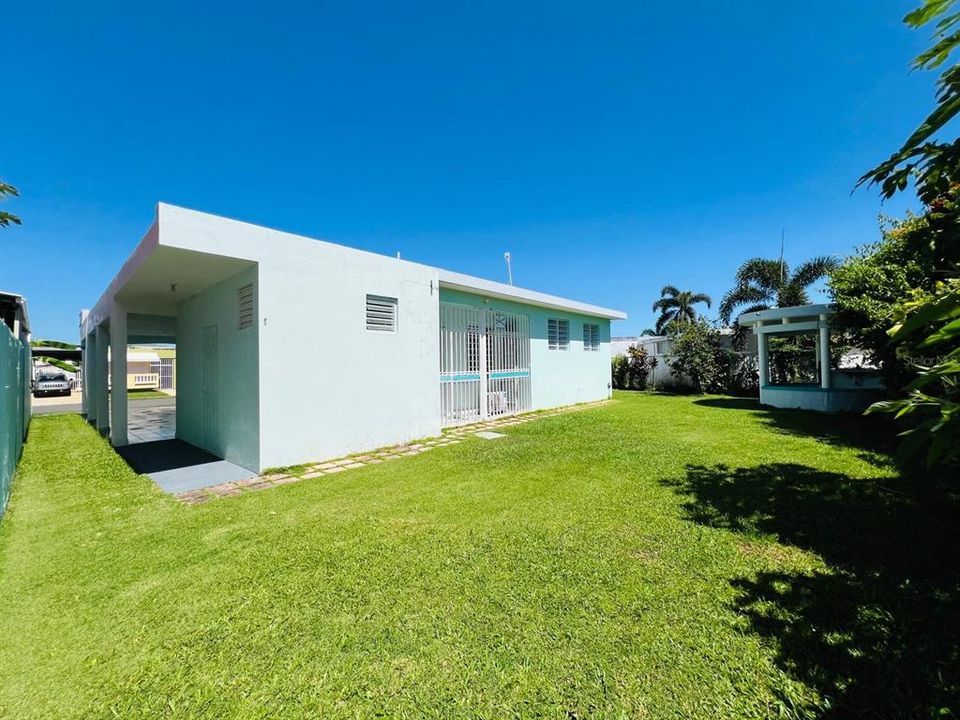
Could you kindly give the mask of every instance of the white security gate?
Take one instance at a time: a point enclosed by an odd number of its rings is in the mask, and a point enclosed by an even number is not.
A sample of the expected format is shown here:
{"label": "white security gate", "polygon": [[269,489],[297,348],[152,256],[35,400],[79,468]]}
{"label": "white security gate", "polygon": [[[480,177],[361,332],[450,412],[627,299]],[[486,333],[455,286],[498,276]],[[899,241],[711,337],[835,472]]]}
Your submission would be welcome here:
{"label": "white security gate", "polygon": [[442,424],[446,426],[476,422],[487,418],[529,410],[531,406],[529,319],[526,315],[449,303],[441,303],[441,398]]}

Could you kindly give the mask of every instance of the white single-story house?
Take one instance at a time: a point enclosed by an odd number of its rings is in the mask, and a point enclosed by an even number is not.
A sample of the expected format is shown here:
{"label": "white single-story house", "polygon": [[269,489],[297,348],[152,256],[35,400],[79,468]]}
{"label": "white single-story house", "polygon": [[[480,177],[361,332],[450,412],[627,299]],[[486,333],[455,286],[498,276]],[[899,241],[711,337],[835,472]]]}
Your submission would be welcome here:
{"label": "white single-story house", "polygon": [[129,344],[176,343],[176,437],[252,471],[335,457],[440,434],[442,428],[502,415],[604,399],[610,396],[610,325],[622,312],[160,203],[153,224],[93,308],[81,315],[86,416],[118,446],[127,444],[126,361],[112,362],[113,399],[107,393],[107,347],[115,358],[124,358]]}
{"label": "white single-story house", "polygon": [[[820,304],[802,306],[777,308],[745,313],[738,320],[739,324],[750,328],[757,337],[760,396],[761,404],[779,408],[807,409],[828,412],[861,411],[880,398],[884,386],[880,375],[876,370],[846,367],[842,359],[836,368],[832,367],[830,327],[831,305]],[[804,334],[812,335],[815,339],[815,361],[816,383],[772,384],[769,366],[769,338],[797,336]]]}

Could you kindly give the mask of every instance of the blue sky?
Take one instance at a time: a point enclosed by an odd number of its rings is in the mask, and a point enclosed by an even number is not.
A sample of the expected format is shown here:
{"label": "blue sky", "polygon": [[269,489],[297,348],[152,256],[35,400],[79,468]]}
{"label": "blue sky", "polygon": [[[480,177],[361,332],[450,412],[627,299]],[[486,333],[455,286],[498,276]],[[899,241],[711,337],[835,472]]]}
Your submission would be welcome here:
{"label": "blue sky", "polygon": [[1,53],[4,108],[0,116],[0,177],[19,187],[22,197],[3,206],[23,217],[24,226],[0,232],[0,287],[27,295],[36,336],[75,340],[78,310],[93,304],[150,223],[159,200],[503,281],[503,251],[512,252],[516,284],[628,311],[630,320],[614,324],[615,334],[632,334],[654,323],[650,306],[666,282],[721,297],[741,261],[755,255],[776,256],[785,227],[789,262],[820,254],[844,255],[877,237],[877,213],[901,214],[911,204],[906,197],[882,205],[875,190],[850,191],[861,173],[892,152],[932,105],[933,73],[909,73],[909,60],[927,44],[927,33],[907,30],[900,18],[916,4],[897,0],[673,2],[656,2],[202,3],[23,3],[5,6]]}

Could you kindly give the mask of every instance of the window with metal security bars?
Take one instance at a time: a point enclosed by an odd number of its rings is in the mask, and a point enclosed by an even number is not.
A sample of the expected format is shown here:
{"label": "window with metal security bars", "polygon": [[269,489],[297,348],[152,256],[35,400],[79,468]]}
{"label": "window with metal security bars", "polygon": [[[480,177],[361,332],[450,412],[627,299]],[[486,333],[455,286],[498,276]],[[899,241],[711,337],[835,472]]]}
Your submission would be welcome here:
{"label": "window with metal security bars", "polygon": [[238,328],[242,330],[253,327],[254,321],[254,307],[253,288],[252,284],[248,284],[238,289],[238,305],[239,309],[238,322]]}
{"label": "window with metal security bars", "polygon": [[398,299],[367,294],[366,299],[366,329],[371,331],[388,332],[397,332],[397,317]]}
{"label": "window with metal security bars", "polygon": [[584,323],[583,328],[583,345],[585,351],[598,351],[600,343],[599,338],[599,325],[595,324]]}
{"label": "window with metal security bars", "polygon": [[569,346],[569,321],[555,318],[548,318],[548,348],[552,350],[567,350]]}

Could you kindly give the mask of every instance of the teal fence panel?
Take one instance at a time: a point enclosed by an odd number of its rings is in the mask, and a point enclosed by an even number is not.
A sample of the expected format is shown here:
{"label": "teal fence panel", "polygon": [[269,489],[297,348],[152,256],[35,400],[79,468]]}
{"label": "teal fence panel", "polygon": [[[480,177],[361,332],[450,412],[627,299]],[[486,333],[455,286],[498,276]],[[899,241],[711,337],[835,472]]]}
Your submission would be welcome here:
{"label": "teal fence panel", "polygon": [[8,502],[15,468],[20,457],[23,443],[26,437],[30,417],[29,388],[30,361],[29,347],[13,336],[5,325],[0,324],[0,517],[2,517]]}

